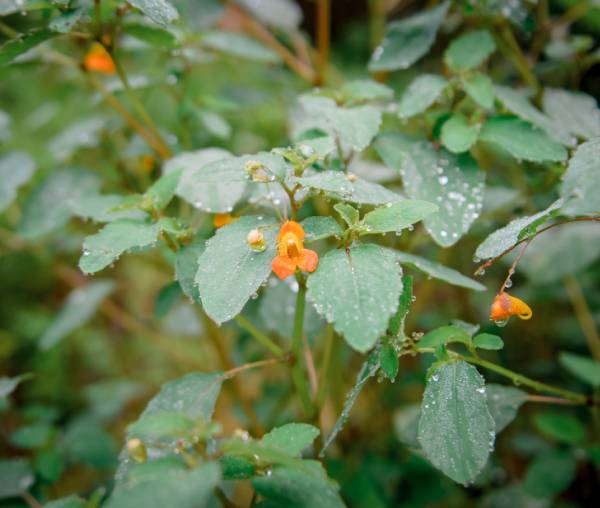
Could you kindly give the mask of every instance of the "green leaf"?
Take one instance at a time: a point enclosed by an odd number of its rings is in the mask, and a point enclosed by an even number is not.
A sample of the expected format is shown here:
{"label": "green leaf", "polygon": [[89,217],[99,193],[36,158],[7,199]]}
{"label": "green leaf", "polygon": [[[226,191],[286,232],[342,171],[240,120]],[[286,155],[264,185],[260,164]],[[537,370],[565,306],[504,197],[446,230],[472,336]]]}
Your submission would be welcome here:
{"label": "green leaf", "polygon": [[432,202],[439,206],[439,212],[431,215],[424,220],[425,227],[436,243],[445,247],[453,245],[468,231],[472,223],[479,215],[482,205],[485,174],[479,170],[475,161],[467,154],[457,156],[443,149],[438,151],[429,142],[394,133],[377,137],[375,148],[386,165],[400,172],[408,197]]}
{"label": "green leaf", "polygon": [[388,343],[384,343],[379,350],[379,366],[384,374],[389,380],[394,381],[399,371],[399,363],[398,354],[393,346]]}
{"label": "green leaf", "polygon": [[446,79],[441,76],[430,74],[422,74],[414,79],[404,92],[399,103],[398,112],[400,118],[409,118],[423,112],[429,108],[432,104],[438,100],[443,91],[449,83]]}
{"label": "green leaf", "polygon": [[495,424],[487,406],[485,383],[483,378],[474,367],[462,361],[445,364],[435,370],[428,380],[421,408],[421,417],[419,422],[418,439],[427,457],[433,465],[455,481],[464,484],[471,482],[481,471],[486,464],[493,445]]}
{"label": "green leaf", "polygon": [[0,460],[0,499],[4,499],[19,496],[33,485],[34,481],[34,475],[26,461],[22,459],[11,459],[7,460]]}
{"label": "green leaf", "polygon": [[177,39],[172,33],[167,30],[153,26],[148,25],[141,23],[127,23],[123,25],[123,32],[128,35],[156,47],[167,49],[173,49],[179,46],[179,43]]}
{"label": "green leaf", "polygon": [[166,207],[175,195],[175,191],[178,186],[181,176],[183,170],[174,170],[162,175],[152,186],[148,188],[143,197],[145,207],[150,207],[156,211],[161,211]]}
{"label": "green leaf", "polygon": [[[218,323],[228,321],[240,313],[246,303],[271,273],[271,263],[275,255],[275,243],[276,229],[273,223],[258,216],[247,216],[219,229],[214,237],[207,241],[205,250],[198,260],[198,269],[195,279],[203,306],[208,315]],[[257,252],[248,245],[246,238],[249,232],[259,227],[264,235],[267,247],[264,252]]]}
{"label": "green leaf", "polygon": [[0,157],[0,213],[4,211],[16,198],[18,189],[29,181],[35,172],[36,165],[33,159],[25,152],[12,151]]}
{"label": "green leaf", "polygon": [[590,358],[583,356],[567,352],[561,352],[559,359],[559,363],[574,376],[596,388],[600,387],[600,363]]}
{"label": "green leaf", "polygon": [[393,337],[398,337],[404,330],[404,322],[407,315],[408,314],[413,297],[413,280],[412,276],[403,276],[402,280],[403,288],[401,296],[400,296],[398,308],[393,316],[392,316],[388,325],[388,332]]}
{"label": "green leaf", "polygon": [[[259,314],[262,322],[265,328],[277,334],[281,337],[286,339],[292,336],[294,321],[294,317],[297,292],[294,286],[295,282],[283,281],[278,281],[271,277],[268,289],[262,297],[260,303]],[[323,327],[323,321],[312,305],[308,305],[305,310],[304,321],[304,330],[308,337],[312,337]]]}
{"label": "green leaf", "polygon": [[564,147],[546,136],[542,131],[515,117],[505,116],[495,116],[486,121],[480,132],[480,139],[493,144],[507,151],[516,158],[535,162],[554,161],[560,162],[567,158],[567,153]]}
{"label": "green leaf", "polygon": [[425,273],[429,276],[446,282],[453,285],[479,291],[483,291],[487,288],[475,280],[464,275],[458,271],[416,255],[404,252],[394,251],[397,258],[401,264],[407,264]]}
{"label": "green leaf", "polygon": [[477,126],[469,124],[467,119],[462,113],[454,113],[443,125],[441,131],[441,142],[450,152],[457,153],[467,152],[476,141],[478,136],[478,131]]}
{"label": "green leaf", "polygon": [[0,47],[0,67],[6,66],[10,63],[17,57],[23,54],[38,45],[57,35],[53,30],[46,29],[32,31],[9,40]]}
{"label": "green leaf", "polygon": [[215,112],[206,109],[196,110],[196,114],[200,122],[207,132],[213,136],[222,140],[229,140],[232,133],[232,127],[222,116]]}
{"label": "green leaf", "polygon": [[576,461],[569,450],[559,450],[551,449],[540,454],[535,458],[528,468],[524,481],[524,488],[527,493],[537,498],[551,498],[559,494],[569,486],[575,477],[576,469]]}
{"label": "green leaf", "polygon": [[444,60],[447,66],[454,71],[458,72],[475,68],[481,65],[494,51],[496,47],[494,40],[489,31],[485,30],[478,30],[463,35],[453,40],[447,49],[444,55]]}
{"label": "green leaf", "polygon": [[500,350],[504,347],[504,343],[500,337],[496,335],[486,333],[482,333],[477,335],[473,339],[473,344],[476,348],[488,350]]}
{"label": "green leaf", "polygon": [[[162,385],[158,394],[149,401],[146,407],[136,422],[132,426],[154,415],[168,413],[175,413],[196,421],[201,420],[209,422],[212,416],[217,398],[220,392],[222,381],[222,374],[217,372],[209,374],[203,373],[191,373]],[[121,455],[121,460],[116,475],[116,480],[119,484],[123,484],[132,465],[132,461],[125,450]],[[165,450],[165,445],[169,443],[162,439],[157,448],[154,440],[148,439],[145,443],[150,456],[163,456],[169,452]],[[172,443],[176,442],[178,438],[173,438]]]}
{"label": "green leaf", "polygon": [[467,345],[471,345],[471,339],[468,333],[461,327],[451,325],[447,325],[435,329],[427,333],[419,340],[417,345],[419,349],[428,348],[435,348],[440,345],[444,345],[449,343],[458,342]]}
{"label": "green leaf", "polygon": [[308,242],[319,240],[333,236],[338,237],[343,234],[343,230],[334,218],[325,216],[316,216],[312,217],[309,217],[300,222],[305,232],[305,241]]}
{"label": "green leaf", "polygon": [[119,219],[142,219],[146,217],[146,213],[140,210],[130,209],[120,209],[125,203],[127,199],[126,196],[110,194],[100,194],[91,192],[77,197],[70,200],[70,209],[73,214],[82,218],[104,223],[113,221]]}
{"label": "green leaf", "polygon": [[241,4],[257,18],[266,24],[284,31],[289,32],[299,28],[303,16],[301,8],[292,0],[259,0],[258,2],[254,0],[236,0],[236,3]]}
{"label": "green leaf", "polygon": [[75,8],[63,12],[58,16],[53,18],[48,25],[48,28],[61,34],[66,34],[72,31],[75,26],[80,22],[85,13],[85,8]]}
{"label": "green leaf", "polygon": [[392,22],[388,26],[382,43],[375,49],[368,66],[369,72],[391,71],[408,68],[426,54],[434,42],[437,32],[447,13],[450,3],[445,1],[439,6],[404,19]]}
{"label": "green leaf", "polygon": [[534,418],[534,422],[538,430],[547,437],[566,443],[573,444],[578,444],[585,440],[586,436],[586,432],[585,428],[577,419],[570,415],[552,412],[537,413]]}
{"label": "green leaf", "polygon": [[49,502],[43,505],[46,508],[86,508],[86,503],[82,499],[75,495],[71,495],[66,497]]}
{"label": "green leaf", "polygon": [[93,148],[99,146],[101,132],[105,125],[105,120],[100,117],[88,117],[73,123],[49,141],[49,149],[54,159],[59,163],[63,163],[70,159],[80,148]]}
{"label": "green leaf", "polygon": [[53,433],[53,427],[47,423],[39,422],[21,427],[11,434],[10,439],[11,444],[17,447],[25,449],[33,449],[40,448],[48,442]]}
{"label": "green leaf", "polygon": [[36,186],[29,195],[23,207],[23,213],[18,228],[19,235],[33,239],[51,232],[65,225],[72,215],[71,204],[87,194],[97,192],[100,183],[97,177],[92,173],[84,170],[71,168],[53,172]]}
{"label": "green leaf", "polygon": [[387,101],[392,99],[394,95],[393,90],[385,85],[372,80],[356,80],[342,84],[340,91],[344,103],[359,103],[373,101]]}
{"label": "green leaf", "polygon": [[372,183],[359,178],[352,182],[344,172],[330,170],[332,171],[325,171],[309,176],[296,178],[297,182],[306,187],[320,191],[326,192],[336,199],[362,204],[371,204],[375,205],[398,201],[403,198],[397,194],[378,184]]}
{"label": "green leaf", "polygon": [[222,31],[212,31],[203,35],[202,39],[202,43],[205,47],[225,53],[232,56],[259,62],[268,63],[276,63],[280,62],[280,56],[267,46],[250,37],[238,33]]}
{"label": "green leaf", "polygon": [[570,160],[567,170],[564,175],[561,190],[561,195],[566,201],[564,208],[564,212],[569,215],[592,214],[600,212],[600,179],[597,175],[600,171],[600,139],[595,139],[584,143],[579,146]]}
{"label": "green leaf", "polygon": [[128,432],[131,436],[143,439],[178,438],[184,438],[189,437],[195,425],[195,421],[180,413],[168,412],[158,412],[139,419],[139,420],[128,426]]}
{"label": "green leaf", "polygon": [[553,121],[571,134],[579,138],[589,140],[592,138],[600,137],[600,111],[597,103],[594,97],[588,95],[580,92],[575,93],[566,90],[550,88],[545,88],[543,99],[543,108],[546,113]]}
{"label": "green leaf", "polygon": [[563,204],[563,200],[559,199],[544,210],[533,215],[515,219],[506,226],[497,230],[488,236],[477,248],[475,254],[475,259],[484,260],[494,258],[513,246],[520,240],[524,231],[531,227],[536,228],[542,223],[549,219],[556,210],[560,209]]}
{"label": "green leaf", "polygon": [[300,456],[301,452],[309,446],[320,433],[319,429],[311,425],[302,423],[291,423],[273,429],[262,437],[260,441],[263,445],[278,449],[292,456]]}
{"label": "green leaf", "polygon": [[[337,485],[327,478],[320,463],[313,461],[303,461],[306,465],[301,468],[292,465],[276,466],[271,469],[271,474],[257,477],[251,480],[252,484],[256,491],[267,500],[267,506],[273,507],[308,508],[341,508],[345,506],[339,495]],[[313,466],[308,469],[307,464]]]}
{"label": "green leaf", "polygon": [[340,216],[348,226],[352,226],[358,223],[360,219],[360,215],[358,210],[350,205],[343,203],[336,203],[333,208],[338,212]]}
{"label": "green leaf", "polygon": [[518,410],[527,399],[527,393],[521,390],[511,386],[505,386],[497,384],[488,384],[486,388],[487,394],[487,400],[488,408],[495,422],[496,428],[496,435],[509,425],[515,418]]}
{"label": "green leaf", "polygon": [[485,109],[491,109],[494,103],[494,90],[492,80],[486,75],[476,72],[462,77],[462,85],[466,93],[478,104]]}
{"label": "green leaf", "polygon": [[173,471],[158,475],[151,481],[143,481],[130,488],[116,491],[102,506],[106,508],[136,508],[142,506],[146,508],[163,508],[167,506],[173,506],[179,508],[195,508],[206,505],[214,496],[214,490],[220,482],[221,474],[218,464],[208,462],[188,471]]}
{"label": "green leaf", "polygon": [[231,455],[224,455],[219,458],[219,462],[222,472],[223,480],[242,480],[249,479],[255,475],[255,468],[252,463],[244,458]]}
{"label": "green leaf", "polygon": [[315,305],[317,311],[333,324],[338,333],[343,334],[347,342],[358,351],[368,351],[376,342],[378,337],[385,333],[389,319],[396,309],[402,289],[401,271],[397,264],[394,256],[390,251],[375,245],[370,244],[356,246],[346,250],[334,249],[320,259],[317,269],[308,279],[308,297]]}
{"label": "green leaf", "polygon": [[33,374],[28,373],[13,377],[8,377],[4,376],[0,377],[0,399],[7,397],[19,386],[19,384],[33,377]]}
{"label": "green leaf", "polygon": [[523,92],[519,91],[507,86],[494,85],[494,94],[507,110],[522,119],[541,129],[551,138],[555,141],[568,146],[573,145],[573,141],[572,137],[562,126],[540,111],[531,104]]}
{"label": "green leaf", "polygon": [[67,298],[65,303],[56,316],[56,317],[40,339],[39,345],[43,350],[47,350],[53,347],[65,337],[88,322],[95,314],[102,301],[114,290],[115,285],[113,281],[107,280],[99,280],[88,284],[71,292]]}
{"label": "green leaf", "polygon": [[168,0],[127,0],[127,2],[135,8],[139,9],[146,16],[159,25],[165,26],[179,18],[178,12]]}
{"label": "green leaf", "polygon": [[323,457],[325,451],[331,444],[345,425],[348,419],[352,409],[366,382],[378,372],[379,368],[379,359],[377,353],[371,353],[363,363],[356,377],[355,383],[352,389],[346,395],[342,410],[332,429],[324,441],[323,446],[319,453],[319,457]]}
{"label": "green leaf", "polygon": [[105,226],[97,233],[86,238],[83,245],[83,252],[79,262],[79,267],[84,273],[89,274],[95,273],[108,266],[115,261],[124,253],[134,248],[140,248],[155,244],[161,229],[160,223],[148,223],[141,221],[122,219],[110,223]]}
{"label": "green leaf", "polygon": [[438,211],[438,207],[430,202],[419,200],[403,200],[393,203],[389,203],[370,212],[365,215],[362,222],[366,228],[365,233],[372,234],[390,232],[400,232],[404,229]]}
{"label": "green leaf", "polygon": [[600,229],[596,224],[588,222],[572,223],[565,227],[560,227],[549,230],[532,241],[528,247],[525,255],[519,263],[519,269],[526,274],[533,284],[539,285],[556,282],[569,275],[574,275],[592,265],[600,256]]}
{"label": "green leaf", "polygon": [[205,239],[199,236],[188,245],[179,250],[176,255],[175,262],[175,277],[179,283],[184,294],[190,298],[195,302],[199,302],[199,294],[198,289],[195,283],[195,278],[198,268],[198,260],[205,249]]}

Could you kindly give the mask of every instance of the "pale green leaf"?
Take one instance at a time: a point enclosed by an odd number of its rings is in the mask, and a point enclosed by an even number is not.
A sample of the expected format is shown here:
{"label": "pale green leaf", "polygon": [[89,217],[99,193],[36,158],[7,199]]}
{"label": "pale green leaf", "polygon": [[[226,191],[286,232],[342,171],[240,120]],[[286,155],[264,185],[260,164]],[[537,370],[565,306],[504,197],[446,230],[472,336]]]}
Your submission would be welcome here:
{"label": "pale green leaf", "polygon": [[[273,222],[258,216],[247,216],[219,229],[214,237],[207,241],[205,250],[198,260],[198,269],[195,279],[203,306],[208,315],[218,323],[226,322],[239,314],[250,297],[256,293],[271,271],[271,263],[275,255],[275,242],[276,228]],[[264,252],[257,252],[249,246],[246,239],[249,232],[256,228],[260,228],[264,235],[267,248]]]}
{"label": "pale green leaf", "polygon": [[152,481],[142,481],[127,489],[119,489],[102,505],[106,508],[163,508],[170,506],[181,508],[196,508],[207,505],[214,495],[214,490],[220,482],[220,469],[216,463],[206,462],[191,470],[185,471],[167,471],[160,475],[153,476]]}
{"label": "pale green leaf", "polygon": [[51,501],[43,505],[46,508],[86,508],[86,504],[84,500],[75,495],[72,495],[52,501]]}
{"label": "pale green leaf", "polygon": [[129,436],[140,438],[144,440],[166,438],[186,438],[191,437],[191,432],[194,428],[195,423],[193,419],[179,413],[173,412],[157,412],[146,416],[129,425],[127,428]]}
{"label": "pale green leaf", "polygon": [[444,61],[449,68],[455,71],[461,71],[475,68],[481,65],[494,51],[496,47],[494,40],[488,30],[478,30],[463,35],[453,40],[447,49],[444,55]]}
{"label": "pale green leaf", "polygon": [[229,140],[232,133],[232,126],[220,115],[213,111],[207,110],[198,110],[196,114],[204,128],[212,135],[222,140]]}
{"label": "pale green leaf", "polygon": [[476,125],[470,125],[466,117],[460,113],[454,113],[443,125],[441,131],[441,140],[443,145],[452,153],[460,153],[468,151],[476,141],[478,136],[478,129]]}
{"label": "pale green leaf", "polygon": [[471,344],[471,339],[468,333],[463,328],[452,325],[447,325],[435,329],[427,333],[419,340],[417,345],[419,349],[430,348],[436,348],[439,346],[457,342],[469,345]]}
{"label": "pale green leaf", "polygon": [[96,175],[86,170],[70,168],[53,172],[36,186],[29,195],[23,207],[23,213],[18,228],[19,234],[28,238],[35,238],[51,232],[65,225],[72,215],[71,204],[87,194],[96,193],[100,183]]}
{"label": "pale green leaf", "polygon": [[4,499],[19,496],[33,485],[34,481],[34,475],[32,470],[24,459],[8,459],[4,460],[0,460],[0,499]]}
{"label": "pale green leaf", "polygon": [[312,217],[309,217],[300,222],[305,232],[305,241],[308,242],[319,240],[333,236],[338,237],[343,234],[343,230],[334,218],[326,216],[316,216]]}
{"label": "pale green leaf", "polygon": [[81,20],[85,13],[85,8],[75,8],[63,12],[59,15],[53,18],[48,25],[50,29],[61,34],[66,34],[73,30],[73,29]]}
{"label": "pale green leaf", "polygon": [[435,102],[436,102],[448,84],[447,80],[441,76],[432,74],[422,74],[415,78],[404,92],[399,103],[398,112],[400,118],[409,118],[426,110]]}
{"label": "pale green leaf", "polygon": [[526,274],[533,284],[545,284],[558,281],[566,276],[575,274],[592,265],[600,256],[600,228],[594,223],[579,222],[549,230],[532,241],[528,247],[526,253],[519,262],[519,270]]}
{"label": "pale green leaf", "polygon": [[479,291],[483,291],[487,288],[475,280],[466,276],[459,272],[453,269],[419,256],[410,253],[394,251],[398,260],[402,265],[407,264],[425,273],[429,276],[446,282],[453,285]]}
{"label": "pale green leaf", "polygon": [[502,340],[499,336],[491,334],[486,333],[482,333],[477,335],[473,338],[473,344],[476,348],[488,350],[499,350],[503,348],[504,344]]}
{"label": "pale green leaf", "polygon": [[412,405],[405,406],[395,412],[393,421],[395,433],[399,441],[408,446],[416,449],[420,448],[418,440],[418,423],[421,415],[420,404],[410,404]]}
{"label": "pale green leaf", "polygon": [[579,146],[570,160],[567,170],[564,175],[561,190],[561,195],[565,200],[564,212],[569,215],[592,214],[600,212],[600,158],[600,139],[595,139],[584,143]]}
{"label": "pale green leaf", "polygon": [[392,232],[400,232],[404,229],[409,227],[433,213],[437,212],[438,207],[430,202],[419,200],[403,200],[394,203],[390,203],[376,209],[366,214],[361,222],[366,227],[365,232],[370,234]]}
{"label": "pale green leaf", "polygon": [[487,462],[495,437],[495,424],[487,406],[486,391],[484,379],[474,367],[462,361],[447,363],[436,369],[428,379],[421,408],[421,417],[419,422],[418,439],[427,457],[433,465],[455,481],[465,484],[475,479]]}
{"label": "pale green leaf", "polygon": [[567,156],[567,151],[562,145],[554,141],[545,134],[528,123],[515,117],[505,116],[498,116],[488,119],[482,127],[480,133],[480,140],[491,143],[505,150],[518,159],[538,162],[551,161],[564,161]]}
{"label": "pale green leaf", "polygon": [[346,174],[340,171],[328,170],[308,176],[296,178],[296,181],[306,187],[316,190],[325,192],[334,198],[355,203],[376,205],[399,201],[401,196],[380,185],[359,178],[350,180]]}
{"label": "pale green leaf", "polygon": [[279,55],[265,45],[250,37],[238,33],[222,31],[213,31],[203,35],[202,39],[202,43],[205,47],[225,53],[232,56],[259,62],[270,63],[278,63],[280,59]]}
{"label": "pale green leaf", "polygon": [[340,92],[344,102],[348,102],[357,103],[373,101],[387,101],[392,99],[394,94],[393,90],[385,85],[372,80],[357,80],[345,83],[341,87]]}
{"label": "pale green leaf", "polygon": [[360,215],[358,210],[350,205],[343,203],[335,203],[334,208],[347,225],[350,226],[357,224],[360,219]]}
{"label": "pale green leaf", "polygon": [[123,25],[123,33],[149,44],[158,48],[173,49],[179,46],[177,39],[172,33],[167,30],[146,24],[142,23],[127,23]]}
{"label": "pale green leaf", "polygon": [[591,358],[567,352],[562,352],[559,357],[559,363],[571,374],[595,388],[600,387],[600,363]]}
{"label": "pale green leaf", "polygon": [[557,124],[574,136],[588,140],[592,138],[600,137],[600,110],[594,97],[588,95],[580,92],[575,93],[566,90],[550,88],[544,89],[543,104],[543,108],[547,115]]}
{"label": "pale green leaf", "polygon": [[544,210],[533,215],[515,219],[506,226],[495,231],[486,238],[476,249],[475,256],[477,259],[484,260],[494,258],[513,246],[520,240],[523,232],[530,227],[537,227],[541,223],[550,218],[556,210],[560,209],[563,204],[563,199],[558,199]]}
{"label": "pale green leaf", "polygon": [[299,5],[292,0],[235,0],[240,4],[250,11],[256,18],[268,25],[286,31],[292,31],[298,28],[303,19],[302,10]]}
{"label": "pale green leaf", "polygon": [[473,221],[478,218],[482,205],[485,174],[479,170],[475,161],[467,154],[457,156],[442,149],[438,151],[429,142],[408,137],[402,134],[387,134],[377,138],[375,148],[380,156],[388,166],[397,170],[402,176],[405,191],[410,198],[428,201],[438,205],[440,211],[425,218],[424,223],[428,232],[439,245],[446,247],[453,245],[468,231]]}
{"label": "pale green leaf", "polygon": [[33,175],[36,168],[35,162],[27,153],[14,151],[6,154],[0,157],[0,212],[4,211],[16,198],[18,189],[29,181]]}
{"label": "pale green leaf", "polygon": [[40,339],[39,345],[43,350],[47,350],[54,346],[62,339],[85,324],[93,317],[101,303],[114,290],[114,282],[109,280],[98,280],[76,289],[71,292],[60,310],[53,321]]}
{"label": "pale green leaf", "polygon": [[347,250],[335,249],[320,258],[317,270],[308,278],[308,297],[315,305],[318,312],[326,318],[351,346],[359,351],[368,351],[386,330],[389,319],[396,309],[402,289],[401,271],[392,252],[375,245],[357,245]]}
{"label": "pale green leaf", "polygon": [[527,393],[515,387],[496,384],[488,384],[486,387],[488,408],[495,422],[496,427],[495,431],[498,433],[508,426],[515,418],[519,409],[527,400]]}
{"label": "pale green leaf", "polygon": [[106,123],[104,119],[99,117],[91,117],[82,119],[71,124],[64,130],[49,141],[49,149],[52,155],[57,162],[61,163],[66,161],[72,157],[76,151],[82,148],[92,148],[98,146],[100,139],[100,134]]}
{"label": "pale green leaf", "polygon": [[166,172],[155,182],[147,189],[143,196],[145,204],[155,210],[160,211],[167,206],[174,196],[181,177],[182,171],[177,169],[169,172]]}
{"label": "pale green leaf", "polygon": [[437,32],[447,13],[450,3],[446,2],[432,9],[420,12],[410,17],[390,23],[387,28],[383,41],[375,50],[370,60],[368,68],[370,72],[391,71],[408,68],[426,54],[434,42]]}
{"label": "pale green leaf", "polygon": [[156,243],[161,229],[159,223],[148,223],[141,221],[122,219],[110,223],[105,226],[97,233],[86,238],[84,242],[82,255],[79,261],[79,268],[86,274],[96,273],[114,262],[124,253],[134,248],[142,248]]}
{"label": "pale green leaf", "polygon": [[73,214],[84,219],[89,219],[98,222],[111,222],[118,219],[142,219],[147,215],[140,210],[130,209],[118,210],[119,207],[124,204],[127,198],[125,196],[113,194],[99,194],[95,192],[90,192],[70,199],[70,208]]}
{"label": "pale green leaf", "polygon": [[199,296],[198,289],[195,283],[195,278],[198,268],[198,259],[205,249],[205,238],[197,237],[193,242],[179,250],[175,259],[175,277],[179,283],[184,294],[190,298],[195,302],[199,302]]}
{"label": "pale green leaf", "polygon": [[290,423],[273,429],[262,437],[261,443],[266,446],[278,449],[292,456],[299,456],[303,450],[309,446],[320,433],[319,429],[311,425],[303,423]]}
{"label": "pale green leaf", "polygon": [[492,80],[486,75],[476,72],[462,77],[462,84],[465,92],[478,104],[485,109],[491,109],[494,103],[494,90]]}
{"label": "pale green leaf", "polygon": [[157,24],[164,26],[178,19],[179,15],[177,11],[168,0],[126,0],[129,4],[138,9],[145,15]]}

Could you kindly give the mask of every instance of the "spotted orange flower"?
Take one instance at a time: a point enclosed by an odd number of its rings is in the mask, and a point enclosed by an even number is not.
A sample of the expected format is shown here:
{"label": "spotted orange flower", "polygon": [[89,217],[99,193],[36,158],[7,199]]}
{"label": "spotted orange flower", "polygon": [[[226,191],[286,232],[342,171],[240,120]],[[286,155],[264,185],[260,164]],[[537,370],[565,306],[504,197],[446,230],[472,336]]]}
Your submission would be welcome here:
{"label": "spotted orange flower", "polygon": [[520,299],[510,295],[504,291],[496,295],[490,309],[490,319],[496,321],[503,321],[515,315],[524,320],[529,320],[532,316],[532,310],[525,302]]}
{"label": "spotted orange flower", "polygon": [[115,74],[115,65],[112,58],[106,49],[101,43],[94,42],[84,57],[84,66],[86,70],[106,74]]}
{"label": "spotted orange flower", "polygon": [[215,214],[213,217],[213,224],[216,229],[220,228],[235,221],[237,218],[230,214],[226,213],[227,214]]}
{"label": "spotted orange flower", "polygon": [[314,272],[318,263],[318,257],[317,253],[309,249],[305,249],[303,241],[305,236],[305,232],[300,224],[294,221],[287,221],[282,226],[277,236],[277,247],[278,255],[272,262],[272,270],[282,280],[295,273],[298,267],[301,271]]}

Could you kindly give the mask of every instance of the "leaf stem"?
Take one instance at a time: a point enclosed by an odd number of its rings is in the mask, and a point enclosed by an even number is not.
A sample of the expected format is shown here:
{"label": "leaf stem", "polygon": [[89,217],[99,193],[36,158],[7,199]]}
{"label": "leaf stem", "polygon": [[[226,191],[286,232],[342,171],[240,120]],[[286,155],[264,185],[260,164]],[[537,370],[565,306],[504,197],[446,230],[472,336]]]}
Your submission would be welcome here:
{"label": "leaf stem", "polygon": [[262,332],[251,323],[246,317],[240,314],[234,318],[235,320],[240,327],[249,333],[259,342],[270,351],[277,357],[282,357],[285,353],[283,349],[270,339],[267,335]]}
{"label": "leaf stem", "polygon": [[292,339],[292,350],[294,357],[294,363],[292,367],[292,378],[301,401],[304,410],[309,417],[313,414],[313,406],[311,400],[309,388],[305,374],[305,362],[303,342],[303,329],[306,299],[306,287],[304,278],[301,276],[297,276],[298,284],[299,285],[297,294]]}
{"label": "leaf stem", "polygon": [[223,373],[223,379],[230,379],[242,372],[248,370],[256,368],[264,367],[276,364],[288,362],[292,357],[291,353],[287,353],[282,356],[248,363],[235,367],[231,368]]}

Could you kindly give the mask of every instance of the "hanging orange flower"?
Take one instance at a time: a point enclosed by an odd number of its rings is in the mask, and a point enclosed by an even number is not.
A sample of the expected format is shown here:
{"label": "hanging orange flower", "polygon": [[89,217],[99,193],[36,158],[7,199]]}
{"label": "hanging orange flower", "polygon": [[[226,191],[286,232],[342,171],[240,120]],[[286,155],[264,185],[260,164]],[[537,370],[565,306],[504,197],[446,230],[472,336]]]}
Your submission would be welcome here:
{"label": "hanging orange flower", "polygon": [[219,213],[220,214],[215,214],[213,217],[213,223],[214,227],[218,229],[235,221],[238,218],[228,213],[223,214]]}
{"label": "hanging orange flower", "polygon": [[112,58],[104,46],[98,42],[94,42],[84,57],[84,66],[87,71],[96,72],[106,74],[115,74],[115,65]]}
{"label": "hanging orange flower", "polygon": [[524,320],[529,320],[532,316],[532,310],[525,302],[520,299],[510,295],[504,291],[498,294],[497,294],[490,308],[490,319],[496,321],[503,321],[515,315]]}
{"label": "hanging orange flower", "polygon": [[287,221],[282,226],[277,236],[277,245],[278,255],[272,262],[272,270],[282,280],[295,273],[297,268],[303,271],[310,272],[314,272],[318,263],[318,256],[316,252],[304,248],[303,242],[305,234],[301,225],[294,221]]}

